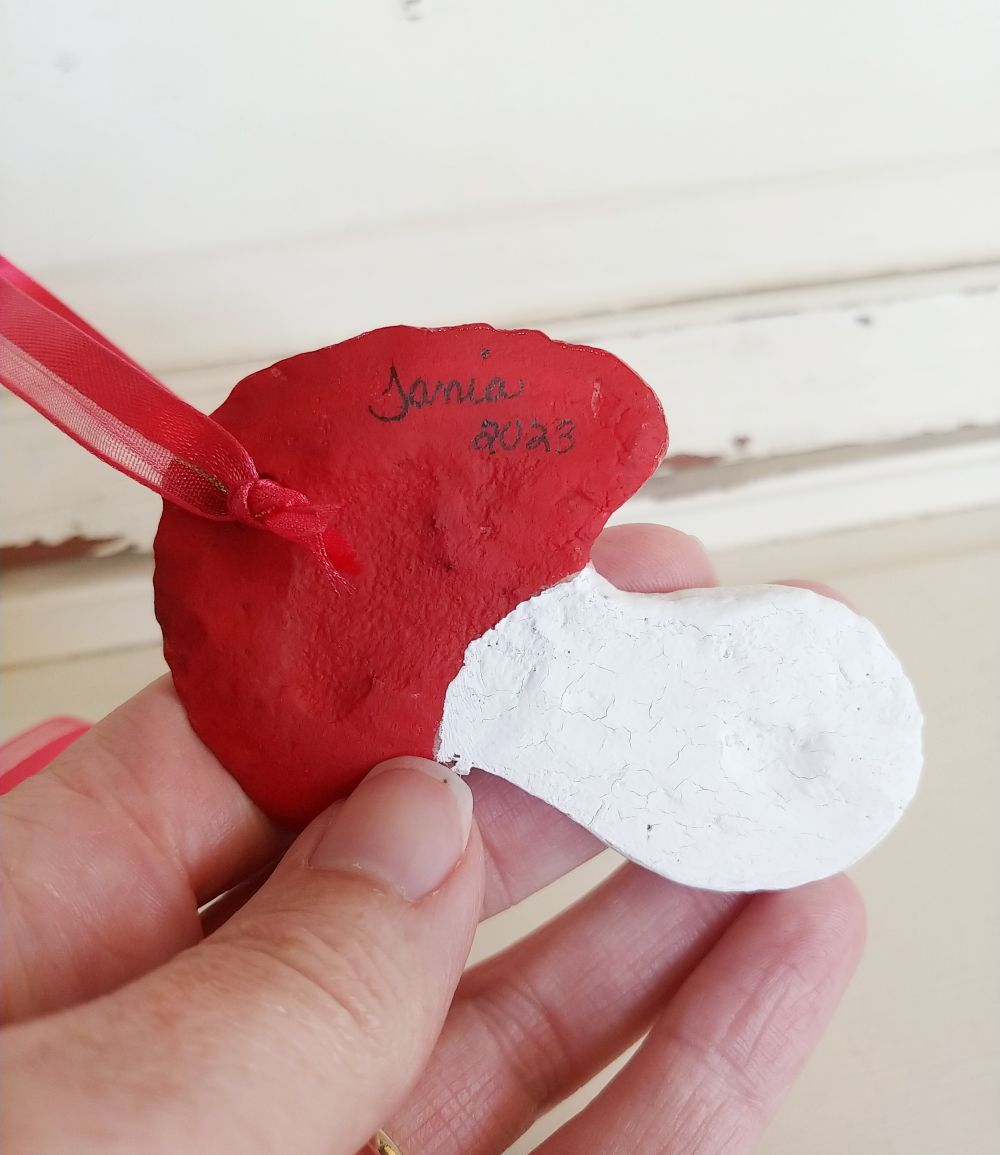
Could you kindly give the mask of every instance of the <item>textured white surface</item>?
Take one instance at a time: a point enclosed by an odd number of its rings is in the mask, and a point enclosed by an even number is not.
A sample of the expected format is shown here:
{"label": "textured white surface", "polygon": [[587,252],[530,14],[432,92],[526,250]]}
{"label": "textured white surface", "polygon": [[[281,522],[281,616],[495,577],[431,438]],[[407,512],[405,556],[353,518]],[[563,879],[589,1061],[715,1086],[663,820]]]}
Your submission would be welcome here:
{"label": "textured white surface", "polygon": [[776,586],[711,589],[664,595],[623,594],[590,569],[524,603],[468,648],[462,669],[449,688],[438,739],[438,757],[465,771],[475,766],[498,774],[567,813],[632,860],[687,885],[733,891],[790,887],[834,873],[856,862],[889,831],[914,793],[921,764],[921,717],[911,685],[873,625],[841,604],[805,590]]}

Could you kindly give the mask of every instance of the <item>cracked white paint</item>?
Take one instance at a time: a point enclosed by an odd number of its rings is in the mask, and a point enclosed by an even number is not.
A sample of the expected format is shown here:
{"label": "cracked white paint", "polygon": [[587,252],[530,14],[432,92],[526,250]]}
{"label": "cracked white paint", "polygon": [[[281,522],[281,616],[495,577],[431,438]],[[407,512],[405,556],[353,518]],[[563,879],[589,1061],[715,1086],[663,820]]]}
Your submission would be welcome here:
{"label": "cracked white paint", "polygon": [[590,568],[524,603],[467,648],[463,667],[448,689],[436,755],[464,772],[475,766],[497,774],[565,812],[626,856],[659,873],[691,886],[736,891],[785,888],[824,877],[853,864],[889,832],[915,791],[921,764],[921,715],[911,686],[896,659],[871,623],[836,601],[797,588],[764,586],[686,591],[671,595],[623,594]]}

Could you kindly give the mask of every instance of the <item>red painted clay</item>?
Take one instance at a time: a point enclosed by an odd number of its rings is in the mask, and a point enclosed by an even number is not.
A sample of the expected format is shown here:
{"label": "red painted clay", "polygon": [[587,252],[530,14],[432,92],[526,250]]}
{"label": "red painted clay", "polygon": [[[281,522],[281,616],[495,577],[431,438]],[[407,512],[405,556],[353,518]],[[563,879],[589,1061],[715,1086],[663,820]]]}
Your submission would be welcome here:
{"label": "red painted clay", "polygon": [[386,328],[276,364],[241,381],[214,416],[248,448],[262,474],[306,494],[312,502],[342,506],[334,525],[354,548],[362,570],[338,591],[305,549],[241,525],[211,522],[167,506],[156,541],[156,607],[174,680],[196,731],[260,806],[280,820],[300,825],[354,785],[375,762],[397,754],[431,755],[447,686],[460,668],[466,646],[524,600],[582,568],[605,521],[652,473],[666,448],[666,428],[657,398],[633,372],[605,351],[553,342],[540,333],[476,325],[447,329]]}

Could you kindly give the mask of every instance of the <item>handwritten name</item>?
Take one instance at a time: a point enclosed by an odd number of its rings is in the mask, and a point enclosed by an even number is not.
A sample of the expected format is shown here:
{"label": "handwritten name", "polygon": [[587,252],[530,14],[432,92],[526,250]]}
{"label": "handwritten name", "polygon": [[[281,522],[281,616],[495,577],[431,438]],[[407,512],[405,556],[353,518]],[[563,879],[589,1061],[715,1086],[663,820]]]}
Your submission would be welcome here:
{"label": "handwritten name", "polygon": [[495,376],[481,387],[473,377],[467,383],[454,379],[446,382],[438,380],[432,388],[424,378],[418,377],[408,387],[404,386],[394,365],[390,370],[388,384],[380,396],[385,399],[378,408],[369,405],[368,412],[379,421],[388,423],[401,422],[412,412],[438,404],[468,404],[476,406],[510,400],[521,396],[525,390],[525,382],[521,378],[515,391],[510,391],[504,378]]}

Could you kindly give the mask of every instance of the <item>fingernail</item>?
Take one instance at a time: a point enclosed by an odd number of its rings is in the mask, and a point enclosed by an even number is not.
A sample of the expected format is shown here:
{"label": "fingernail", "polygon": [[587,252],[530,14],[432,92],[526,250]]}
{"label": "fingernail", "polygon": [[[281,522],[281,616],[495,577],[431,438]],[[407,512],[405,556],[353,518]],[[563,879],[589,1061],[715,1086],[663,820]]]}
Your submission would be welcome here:
{"label": "fingernail", "polygon": [[394,759],[375,767],[341,806],[313,852],[310,864],[317,869],[353,871],[387,884],[407,900],[417,901],[440,887],[456,867],[466,850],[472,821],[472,793],[458,774],[429,760],[407,757]]}

